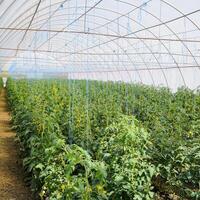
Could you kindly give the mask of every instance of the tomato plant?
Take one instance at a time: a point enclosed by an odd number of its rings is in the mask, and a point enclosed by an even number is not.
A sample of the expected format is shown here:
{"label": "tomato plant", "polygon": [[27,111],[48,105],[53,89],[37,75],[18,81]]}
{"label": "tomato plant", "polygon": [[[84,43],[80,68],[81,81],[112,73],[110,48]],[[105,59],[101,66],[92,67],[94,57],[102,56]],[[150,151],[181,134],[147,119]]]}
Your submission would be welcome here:
{"label": "tomato plant", "polygon": [[173,94],[168,88],[145,86],[146,85],[94,81],[72,80],[10,80],[8,82],[8,99],[12,112],[13,124],[20,142],[24,155],[24,165],[31,174],[32,187],[38,192],[42,198],[59,199],[145,199],[154,199],[156,190],[169,194],[174,193],[182,198],[199,199],[200,182],[199,161],[200,151],[199,147],[200,137],[200,95],[199,90],[195,93],[187,88],[181,88]]}

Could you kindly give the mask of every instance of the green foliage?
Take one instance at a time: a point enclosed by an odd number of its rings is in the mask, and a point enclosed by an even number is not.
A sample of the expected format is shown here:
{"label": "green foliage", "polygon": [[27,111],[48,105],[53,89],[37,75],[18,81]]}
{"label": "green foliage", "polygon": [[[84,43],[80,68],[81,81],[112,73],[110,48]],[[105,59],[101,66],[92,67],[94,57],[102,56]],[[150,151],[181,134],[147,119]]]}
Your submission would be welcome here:
{"label": "green foliage", "polygon": [[44,98],[34,95],[30,97],[29,88],[26,82],[22,82],[17,87],[11,79],[8,88],[8,96],[10,100],[10,105],[13,111],[13,121],[25,155],[24,164],[26,168],[32,175],[32,187],[35,191],[39,191],[42,199],[46,198],[59,200],[60,199],[81,199],[85,200],[90,199],[106,199],[106,194],[104,187],[106,176],[106,168],[102,162],[94,161],[87,152],[87,151],[76,145],[68,145],[62,135],[58,124],[56,123],[54,114],[49,115],[45,109],[47,104],[43,102]]}
{"label": "green foliage", "polygon": [[3,88],[3,80],[4,79],[0,78],[0,92]]}
{"label": "green foliage", "polygon": [[195,93],[187,88],[180,88],[175,94],[165,88],[156,88],[143,85],[106,82],[69,80],[65,81],[53,80],[28,81],[22,80],[18,81],[8,80],[8,91],[9,103],[12,110],[13,121],[24,152],[26,166],[32,174],[32,185],[45,199],[46,195],[51,199],[125,199],[154,199],[154,189],[169,193],[175,193],[182,198],[199,199],[200,185],[200,159],[200,150],[199,146],[200,138],[200,95],[199,90]]}
{"label": "green foliage", "polygon": [[100,155],[107,164],[108,166],[108,187],[110,191],[110,195],[111,199],[136,199],[134,200],[147,199],[145,200],[153,199],[154,194],[152,191],[152,183],[151,185],[152,177],[156,174],[156,170],[154,166],[150,164],[150,158],[147,152],[151,145],[149,141],[149,135],[144,129],[139,127],[137,121],[132,117],[123,116],[119,118],[119,122],[116,122],[107,127],[105,131],[105,134],[100,143]]}

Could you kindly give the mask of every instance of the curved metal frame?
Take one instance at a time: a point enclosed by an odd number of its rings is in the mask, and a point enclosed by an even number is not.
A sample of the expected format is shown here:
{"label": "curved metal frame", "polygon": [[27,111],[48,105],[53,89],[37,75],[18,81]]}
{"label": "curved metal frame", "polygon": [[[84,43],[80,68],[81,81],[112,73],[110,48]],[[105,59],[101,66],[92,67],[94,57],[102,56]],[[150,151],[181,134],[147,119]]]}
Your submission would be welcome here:
{"label": "curved metal frame", "polygon": [[[68,55],[63,52],[66,56],[75,55],[87,55],[88,50],[93,50],[95,55],[104,61],[103,52],[106,56],[106,52],[104,46],[105,45],[107,49],[111,49],[114,55],[119,56],[119,53],[115,52],[111,45],[113,44],[124,53],[122,55],[126,56],[135,69],[141,82],[143,77],[140,77],[139,69],[135,65],[134,57],[129,54],[117,41],[120,39],[124,39],[127,44],[131,46],[132,45],[130,36],[133,35],[132,39],[138,39],[139,43],[143,44],[145,48],[148,52],[145,52],[144,54],[140,53],[137,49],[132,46],[132,49],[137,57],[142,61],[145,67],[146,71],[148,71],[150,78],[155,86],[155,82],[151,73],[152,68],[149,68],[149,62],[144,59],[144,57],[145,53],[151,55],[159,66],[160,71],[163,75],[166,85],[169,86],[168,80],[165,74],[165,67],[163,67],[163,63],[155,56],[159,53],[153,51],[149,45],[145,40],[149,38],[142,38],[137,35],[139,32],[146,31],[153,36],[150,40],[155,38],[161,46],[166,52],[163,54],[169,55],[172,59],[178,70],[183,82],[183,85],[187,86],[181,69],[184,68],[180,64],[175,56],[177,55],[171,51],[164,42],[165,40],[156,35],[151,29],[156,27],[163,26],[175,37],[174,41],[180,42],[181,45],[187,50],[188,54],[184,56],[190,56],[195,63],[194,67],[198,67],[200,69],[197,57],[186,43],[187,42],[199,42],[194,40],[190,41],[184,40],[179,37],[179,35],[167,24],[176,20],[175,18],[167,21],[164,21],[152,13],[141,7],[143,6],[137,6],[132,3],[126,1],[120,0],[112,0],[115,2],[121,3],[133,8],[127,13],[120,12],[100,7],[96,7],[96,5],[104,0],[100,0],[92,7],[88,7],[87,5],[78,7],[85,7],[85,11],[79,17],[74,19],[73,22],[80,21],[78,22],[83,22],[87,18],[81,19],[83,16],[98,18],[109,21],[100,25],[90,30],[94,31],[100,27],[107,29],[116,35],[109,35],[98,31],[91,35],[95,36],[95,34],[104,37],[114,37],[114,39],[109,40],[105,42],[99,39],[99,45],[87,46],[87,48],[83,48],[74,52],[68,52]],[[41,21],[45,20],[45,23],[39,27],[42,28],[50,19],[54,22],[56,22],[55,18],[59,16],[59,21],[67,15],[55,15],[59,7],[55,9],[52,16],[48,16],[46,10],[50,8],[55,7],[62,2],[69,2],[74,0],[67,0],[54,3],[41,9],[38,8],[37,12],[42,14],[42,15],[35,17],[35,22],[31,25],[40,25]],[[119,23],[118,19],[123,17],[129,20],[142,27],[142,29],[131,32],[125,35],[121,35],[111,27],[106,27],[110,24],[117,24],[121,29],[126,30],[128,29],[124,25]],[[35,4],[28,8],[22,13],[13,21],[9,24],[8,28],[19,28],[27,27],[27,24],[30,24],[30,17],[32,20],[33,14],[26,15],[33,7],[38,5],[38,1]],[[136,20],[130,18],[129,14],[139,9],[160,23],[149,27],[141,22],[141,23]],[[177,19],[183,18],[187,20],[191,23],[200,31],[200,27],[188,16],[200,11],[200,9],[193,12],[185,14],[179,9],[174,6],[170,3],[164,0],[160,0],[163,3],[174,11],[181,15]],[[18,37],[18,33],[12,32],[14,30],[4,30],[0,36],[2,38],[0,44],[4,44],[8,39],[15,39]],[[90,14],[89,13],[92,9],[97,10],[104,12],[113,13],[119,17],[112,19],[106,19],[103,15],[101,16]],[[34,49],[31,49],[31,51],[36,52],[40,52],[40,49],[47,41],[52,39],[60,33],[58,32],[41,44]],[[79,39],[82,37],[84,41],[84,34],[90,35],[87,32],[79,33],[72,32],[71,34],[77,34]],[[131,70],[126,67],[121,59],[121,61],[124,69],[128,75]],[[102,55],[99,53],[94,50],[96,47],[102,51]],[[87,24],[88,23],[93,23],[97,25],[99,23],[87,20]],[[65,30],[65,28],[71,26],[72,22],[66,26],[61,30]],[[25,15],[27,17],[25,21],[20,20]],[[56,37],[60,42],[64,39],[61,37]],[[10,8],[6,8],[4,13],[8,12]],[[30,45],[26,44],[27,47],[25,49],[29,50]],[[59,49],[55,49],[55,53],[59,53]],[[16,52],[21,50],[18,45]],[[0,49],[6,49],[6,47],[1,47]],[[71,9],[74,7],[64,8],[67,9]],[[30,27],[28,25],[27,32],[28,32]],[[116,70],[120,70],[116,65]],[[47,18],[42,18],[43,16],[47,16]],[[3,35],[7,33],[6,37]],[[59,60],[58,57],[54,59]],[[13,1],[14,4],[17,0]],[[18,19],[19,23],[16,23]],[[46,51],[50,53],[52,51]],[[99,63],[99,60],[95,61]],[[15,25],[15,27],[11,26]],[[21,44],[22,42],[18,43]],[[1,61],[1,55],[0,58]]]}

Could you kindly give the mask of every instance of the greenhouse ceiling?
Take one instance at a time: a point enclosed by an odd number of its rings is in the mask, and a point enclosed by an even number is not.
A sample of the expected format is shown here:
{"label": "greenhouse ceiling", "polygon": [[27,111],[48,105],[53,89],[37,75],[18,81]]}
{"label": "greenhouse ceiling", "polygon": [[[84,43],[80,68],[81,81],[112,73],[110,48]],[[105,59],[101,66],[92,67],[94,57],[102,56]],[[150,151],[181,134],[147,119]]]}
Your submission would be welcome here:
{"label": "greenhouse ceiling", "polygon": [[196,89],[200,84],[200,0],[194,0],[186,1],[180,0],[66,0],[0,0],[0,63],[1,71],[7,71],[12,75],[21,74],[43,76],[64,76],[75,79],[89,79],[135,82],[153,85],[162,85],[175,89],[181,86],[185,86]]}

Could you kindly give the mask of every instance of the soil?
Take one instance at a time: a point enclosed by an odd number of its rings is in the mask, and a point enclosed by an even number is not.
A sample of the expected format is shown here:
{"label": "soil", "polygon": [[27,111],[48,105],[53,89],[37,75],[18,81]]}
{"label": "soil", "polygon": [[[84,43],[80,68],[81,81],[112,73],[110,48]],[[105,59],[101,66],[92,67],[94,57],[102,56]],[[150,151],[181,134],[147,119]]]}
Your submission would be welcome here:
{"label": "soil", "polygon": [[12,131],[10,121],[10,116],[8,110],[6,98],[6,92],[7,91],[3,90],[0,95],[0,200],[33,200],[30,189],[26,184],[24,180],[25,178],[24,172],[23,170],[22,161],[20,157],[19,147],[17,143],[15,141],[15,133]]}

